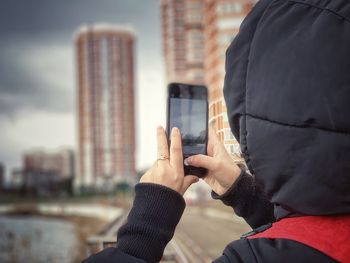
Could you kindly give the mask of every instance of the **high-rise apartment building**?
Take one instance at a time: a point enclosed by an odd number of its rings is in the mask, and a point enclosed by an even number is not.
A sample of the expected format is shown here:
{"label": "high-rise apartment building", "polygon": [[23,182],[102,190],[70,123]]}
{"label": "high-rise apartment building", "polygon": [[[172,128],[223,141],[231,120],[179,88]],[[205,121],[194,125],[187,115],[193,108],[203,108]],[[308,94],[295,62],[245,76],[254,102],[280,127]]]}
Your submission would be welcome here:
{"label": "high-rise apartment building", "polygon": [[205,81],[209,89],[209,121],[216,129],[218,135],[225,146],[230,153],[236,157],[239,162],[240,148],[238,143],[233,136],[230,129],[227,116],[227,111],[223,96],[223,88],[225,72],[225,54],[228,47],[235,36],[238,32],[241,23],[253,6],[253,2],[246,0],[206,0],[204,12],[205,22]]}
{"label": "high-rise apartment building", "polygon": [[163,48],[168,82],[175,81],[175,82],[204,83],[208,86],[209,92],[209,121],[215,128],[221,140],[229,151],[240,161],[240,150],[238,142],[234,138],[229,127],[223,95],[223,84],[225,72],[225,52],[232,40],[238,32],[240,25],[244,18],[249,12],[254,4],[255,0],[162,0],[161,4],[162,12],[163,44]]}
{"label": "high-rise apartment building", "polygon": [[161,3],[162,23],[163,45],[163,50],[166,68],[166,77],[168,82],[183,82],[199,84],[204,84],[204,16],[204,1],[200,0],[162,0]]}
{"label": "high-rise apartment building", "polygon": [[77,93],[78,101],[77,117],[78,121],[78,173],[76,187],[91,187],[106,190],[111,188],[117,181],[134,181],[136,177],[135,166],[135,134],[134,91],[134,35],[131,29],[127,27],[97,24],[80,28],[75,37],[78,87]]}

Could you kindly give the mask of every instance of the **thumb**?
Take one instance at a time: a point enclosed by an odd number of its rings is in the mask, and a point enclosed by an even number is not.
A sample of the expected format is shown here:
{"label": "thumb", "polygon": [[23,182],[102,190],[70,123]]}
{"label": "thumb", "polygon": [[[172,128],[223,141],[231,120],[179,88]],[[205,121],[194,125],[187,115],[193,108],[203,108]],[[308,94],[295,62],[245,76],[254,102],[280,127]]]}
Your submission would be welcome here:
{"label": "thumb", "polygon": [[196,176],[190,175],[188,175],[184,177],[184,180],[181,192],[182,192],[183,195],[189,187],[194,183],[195,183],[199,181],[199,178]]}
{"label": "thumb", "polygon": [[190,165],[196,167],[200,167],[205,168],[209,170],[214,170],[216,162],[215,162],[214,158],[206,155],[198,154],[200,155],[194,155],[189,157],[184,161],[187,162],[189,166]]}

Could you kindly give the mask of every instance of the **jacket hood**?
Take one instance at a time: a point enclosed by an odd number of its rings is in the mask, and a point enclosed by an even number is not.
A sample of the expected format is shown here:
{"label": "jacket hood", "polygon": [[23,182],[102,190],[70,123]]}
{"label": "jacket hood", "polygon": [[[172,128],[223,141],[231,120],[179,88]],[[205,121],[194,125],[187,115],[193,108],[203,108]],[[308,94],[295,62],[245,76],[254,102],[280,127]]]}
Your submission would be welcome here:
{"label": "jacket hood", "polygon": [[231,130],[241,145],[243,155],[250,171],[263,186],[269,198],[275,205],[275,213],[277,217],[286,211],[309,215],[320,215],[350,213],[350,2],[346,0],[260,0],[241,25],[240,31],[228,49],[226,55],[226,71],[224,93]]}

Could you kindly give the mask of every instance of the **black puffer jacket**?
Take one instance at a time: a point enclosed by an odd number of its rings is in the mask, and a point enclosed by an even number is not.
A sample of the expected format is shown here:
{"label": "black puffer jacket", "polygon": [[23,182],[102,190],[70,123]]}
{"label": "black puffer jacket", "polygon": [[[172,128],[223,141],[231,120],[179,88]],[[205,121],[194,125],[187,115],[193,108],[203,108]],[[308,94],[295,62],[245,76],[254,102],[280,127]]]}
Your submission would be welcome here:
{"label": "black puffer jacket", "polygon": [[282,217],[291,212],[310,215],[319,215],[343,213],[350,213],[350,163],[349,159],[350,135],[350,0],[261,0],[242,25],[240,33],[228,49],[226,63],[226,75],[224,92],[232,131],[239,140],[249,168],[258,181],[262,183],[271,201],[276,205],[275,211],[277,218]]}
{"label": "black puffer jacket", "polygon": [[[281,218],[306,215],[350,214],[350,163],[349,159],[350,145],[350,66],[350,0],[260,0],[243,22],[239,33],[227,51],[224,95],[226,101],[231,129],[240,142],[245,159],[254,177],[243,173],[227,193],[221,197],[213,193],[214,197],[233,207],[238,215],[242,216],[253,228]],[[150,184],[137,184],[134,205],[128,217],[128,223],[121,228],[118,234],[117,248],[111,248],[89,258],[85,262],[156,262],[160,260],[164,247],[172,237],[185,205],[181,196],[168,188]],[[314,249],[300,243],[285,239],[243,239],[228,244],[221,257],[214,261],[218,263],[239,262],[334,262],[331,258]]]}

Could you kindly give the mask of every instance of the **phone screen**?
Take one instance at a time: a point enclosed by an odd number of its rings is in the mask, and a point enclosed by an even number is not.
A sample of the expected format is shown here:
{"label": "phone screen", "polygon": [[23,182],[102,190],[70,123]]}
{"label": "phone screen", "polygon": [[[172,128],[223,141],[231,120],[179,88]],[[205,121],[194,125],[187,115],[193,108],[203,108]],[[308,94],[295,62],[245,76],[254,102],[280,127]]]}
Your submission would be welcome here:
{"label": "phone screen", "polygon": [[183,152],[185,156],[199,154],[206,154],[207,114],[207,104],[206,100],[200,99],[176,98],[170,98],[170,131],[173,127],[177,127],[181,130]]}

